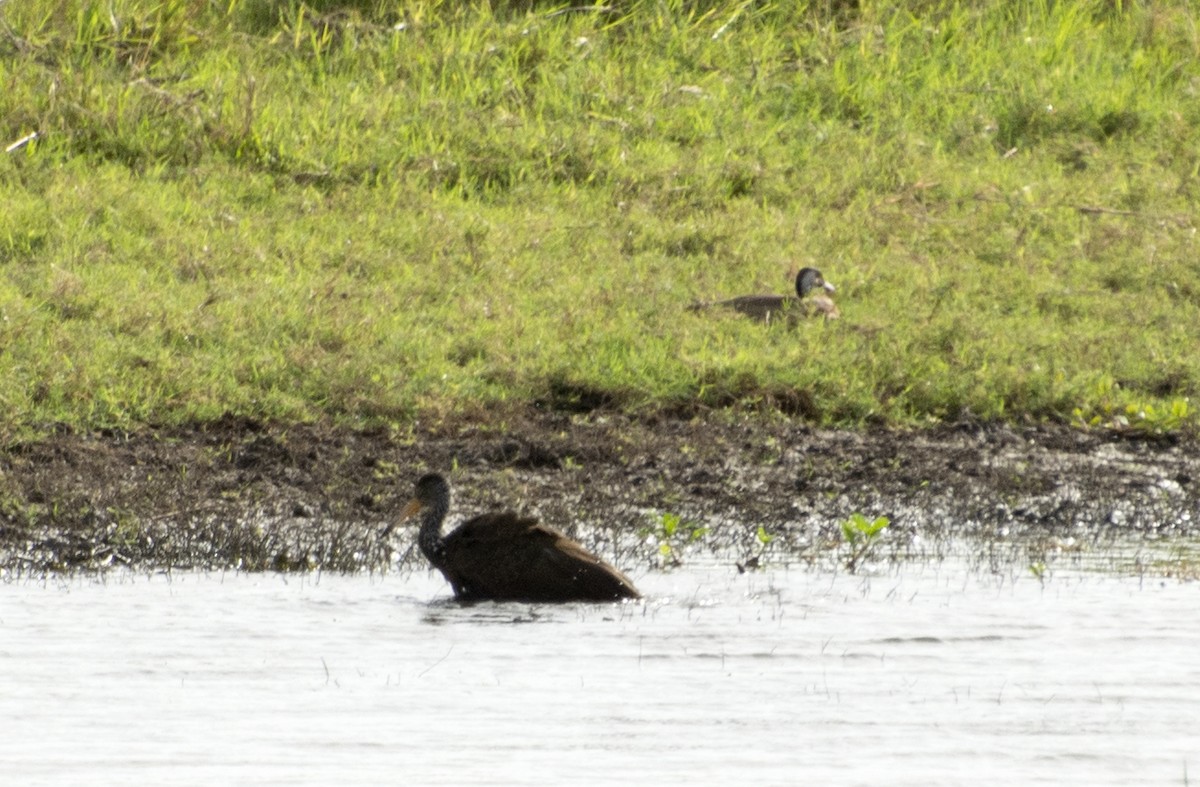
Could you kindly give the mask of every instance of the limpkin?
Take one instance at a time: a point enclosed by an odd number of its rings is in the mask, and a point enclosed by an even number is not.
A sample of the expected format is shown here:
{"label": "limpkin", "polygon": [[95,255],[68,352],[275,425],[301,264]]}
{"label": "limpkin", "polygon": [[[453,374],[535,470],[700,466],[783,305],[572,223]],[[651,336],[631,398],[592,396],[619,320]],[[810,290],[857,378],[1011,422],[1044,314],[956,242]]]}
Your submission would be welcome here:
{"label": "limpkin", "polygon": [[450,484],[439,474],[426,474],[417,481],[414,496],[402,513],[402,520],[420,513],[419,547],[429,562],[445,576],[459,601],[520,601],[529,602],[610,601],[639,598],[640,594],[625,575],[556,529],[539,523],[537,519],[521,516],[513,512],[487,513],[469,519],[444,537],[440,530],[450,508]]}
{"label": "limpkin", "polygon": [[[748,295],[717,301],[696,303],[690,308],[697,310],[712,307],[722,307],[731,308],[745,315],[768,323],[782,319],[791,321],[810,316],[823,316],[826,320],[837,319],[840,313],[835,303],[827,294],[835,292],[835,287],[826,281],[819,270],[806,266],[798,272],[795,282],[796,295]],[[821,291],[806,298],[814,290]]]}

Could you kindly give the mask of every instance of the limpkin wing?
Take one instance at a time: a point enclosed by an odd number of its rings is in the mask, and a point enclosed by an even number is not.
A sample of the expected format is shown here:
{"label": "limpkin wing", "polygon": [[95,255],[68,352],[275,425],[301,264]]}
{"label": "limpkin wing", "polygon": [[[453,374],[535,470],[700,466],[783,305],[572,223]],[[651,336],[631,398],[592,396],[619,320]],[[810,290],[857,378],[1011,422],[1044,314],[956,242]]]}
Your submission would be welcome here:
{"label": "limpkin wing", "polygon": [[446,575],[460,598],[475,599],[538,601],[605,601],[639,596],[631,582],[618,571],[555,529],[539,524],[535,518],[522,517],[512,512],[478,516],[464,523],[445,539]]}

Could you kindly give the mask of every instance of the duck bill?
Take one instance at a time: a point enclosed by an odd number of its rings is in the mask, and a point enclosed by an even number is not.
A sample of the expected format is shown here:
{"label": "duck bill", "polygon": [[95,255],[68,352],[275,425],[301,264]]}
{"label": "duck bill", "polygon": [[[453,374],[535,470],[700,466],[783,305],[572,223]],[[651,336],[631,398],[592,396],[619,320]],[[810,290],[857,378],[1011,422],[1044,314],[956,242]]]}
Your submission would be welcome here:
{"label": "duck bill", "polygon": [[823,281],[823,289],[828,292],[832,293],[836,291],[834,285],[827,281]]}

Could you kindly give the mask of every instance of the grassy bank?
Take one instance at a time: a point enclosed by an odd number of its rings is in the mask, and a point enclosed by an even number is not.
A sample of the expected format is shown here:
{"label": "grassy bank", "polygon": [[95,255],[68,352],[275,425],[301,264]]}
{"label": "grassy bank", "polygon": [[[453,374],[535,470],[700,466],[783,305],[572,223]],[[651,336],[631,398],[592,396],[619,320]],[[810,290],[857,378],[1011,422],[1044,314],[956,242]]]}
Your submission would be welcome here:
{"label": "grassy bank", "polygon": [[[0,431],[11,434],[61,423],[86,428],[203,420],[230,412],[262,418],[394,423],[515,406],[665,408],[761,403],[830,424],[917,423],[962,417],[1037,418],[1160,429],[1193,426],[1199,381],[1200,267],[1196,265],[1200,164],[1200,34],[1188,4],[1054,3],[838,3],[620,2],[616,8],[534,4],[152,0],[8,2],[0,7],[0,129],[5,145],[36,129],[41,138],[0,158]],[[684,310],[694,298],[789,289],[792,266],[815,264],[837,285],[843,320],[788,329]]]}

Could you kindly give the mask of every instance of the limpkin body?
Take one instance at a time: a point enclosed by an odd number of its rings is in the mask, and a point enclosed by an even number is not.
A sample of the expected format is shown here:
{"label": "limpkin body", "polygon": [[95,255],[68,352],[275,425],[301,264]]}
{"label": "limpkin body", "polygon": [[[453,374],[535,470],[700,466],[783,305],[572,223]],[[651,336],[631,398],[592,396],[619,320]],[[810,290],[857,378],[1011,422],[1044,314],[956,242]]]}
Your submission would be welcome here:
{"label": "limpkin body", "polygon": [[423,554],[448,580],[457,599],[465,601],[489,600],[538,602],[611,601],[641,596],[631,581],[619,571],[556,529],[511,512],[485,514],[471,518],[445,536],[440,532],[450,506],[450,487],[446,479],[437,474],[428,474],[418,480],[414,497],[405,509],[404,517],[419,513],[421,520],[418,543]]}

